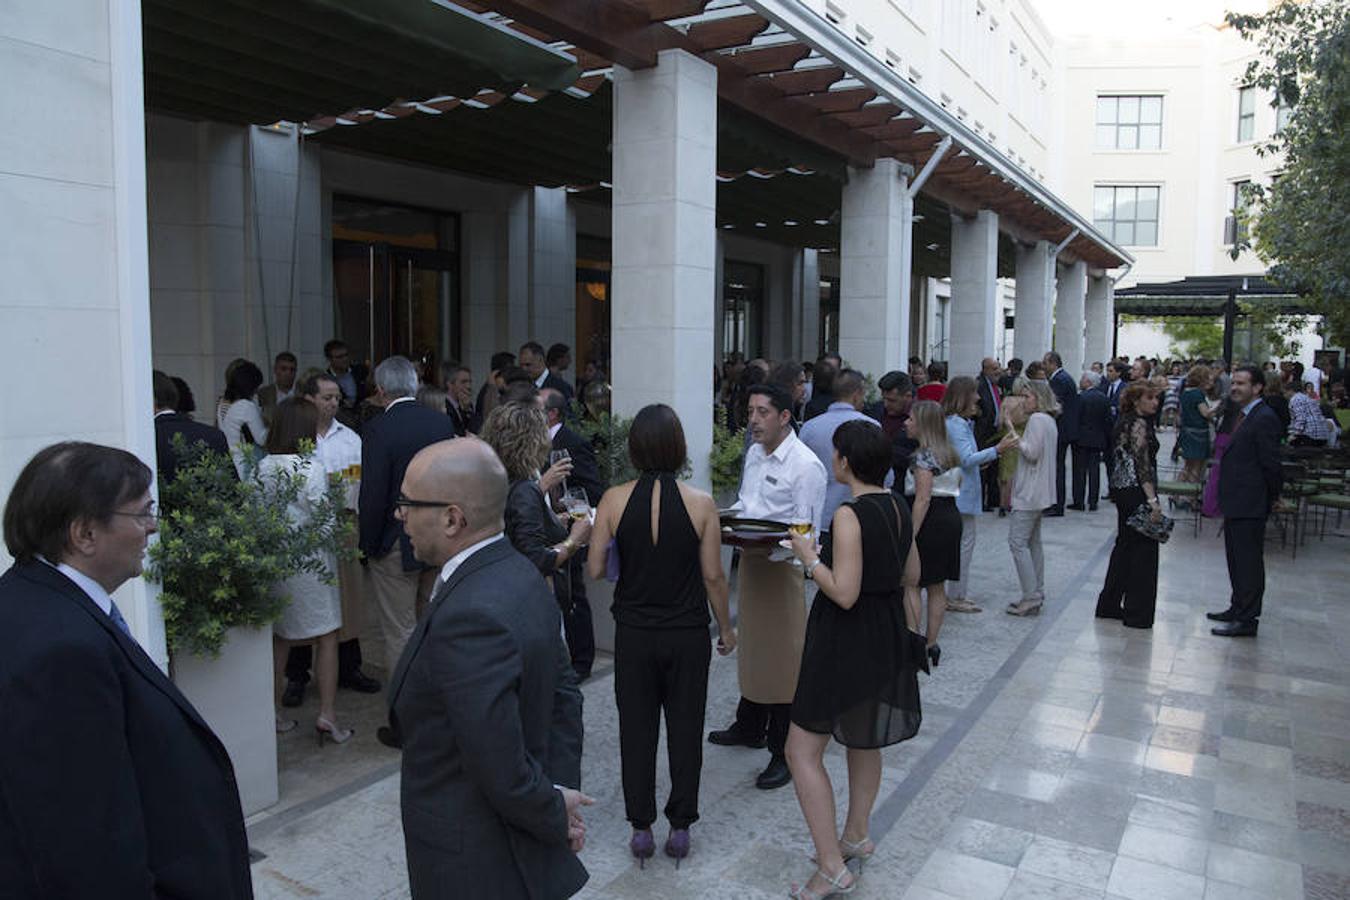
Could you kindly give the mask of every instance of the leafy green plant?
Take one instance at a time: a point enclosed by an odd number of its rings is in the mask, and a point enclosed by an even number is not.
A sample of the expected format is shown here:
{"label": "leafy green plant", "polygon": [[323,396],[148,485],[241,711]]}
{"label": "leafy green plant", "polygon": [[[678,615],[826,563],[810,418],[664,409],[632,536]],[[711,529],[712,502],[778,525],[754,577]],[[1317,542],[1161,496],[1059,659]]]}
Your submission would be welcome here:
{"label": "leafy green plant", "polygon": [[[632,464],[628,451],[628,437],[633,419],[608,412],[590,413],[575,400],[572,405],[572,428],[592,443],[596,454],[597,466],[602,483],[607,487],[636,479],[639,474]],[[692,466],[688,459],[676,476],[681,479],[686,479],[692,475]]]}
{"label": "leafy green plant", "polygon": [[745,446],[743,434],[731,431],[715,417],[713,425],[713,438],[709,458],[710,476],[714,496],[720,496],[729,491],[737,490],[740,483]]}
{"label": "leafy green plant", "polygon": [[159,526],[159,539],[150,548],[146,577],[162,585],[161,604],[169,647],[173,651],[218,657],[228,629],[237,626],[263,626],[274,622],[290,600],[277,586],[294,575],[307,571],[332,584],[336,576],[326,565],[333,555],[350,555],[345,549],[352,524],[342,513],[344,487],[331,482],[327,494],[306,525],[297,529],[287,515],[287,506],[298,498],[305,482],[303,473],[281,471],[264,486],[254,475],[251,465],[242,479],[235,479],[232,461],[198,444],[188,447],[179,434],[174,445],[179,464],[174,481],[161,485],[161,505],[166,513]]}

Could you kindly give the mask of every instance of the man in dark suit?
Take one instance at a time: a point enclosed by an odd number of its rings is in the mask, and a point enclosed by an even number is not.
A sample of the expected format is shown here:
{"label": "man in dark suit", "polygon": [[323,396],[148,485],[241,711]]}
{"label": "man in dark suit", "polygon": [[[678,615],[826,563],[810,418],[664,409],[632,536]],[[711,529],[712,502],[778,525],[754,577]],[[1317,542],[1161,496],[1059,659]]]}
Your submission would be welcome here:
{"label": "man in dark suit", "polygon": [[414,900],[483,896],[537,900],[568,897],[580,890],[589,876],[576,856],[584,844],[585,827],[578,810],[592,801],[580,793],[581,704],[559,636],[559,610],[535,568],[503,538],[503,514],[508,488],[506,471],[489,446],[473,438],[435,444],[415,456],[402,479],[399,515],[418,559],[439,571],[438,590],[397,665],[390,690],[390,726],[402,742],[401,807],[411,893]]}
{"label": "man in dark suit", "polygon": [[[974,421],[974,432],[978,447],[982,449],[995,445],[1002,399],[997,382],[1000,372],[1000,367],[996,359],[985,357],[981,363],[981,373],[976,380],[979,400],[979,411]],[[1000,487],[998,477],[998,462],[996,460],[981,468],[981,481],[984,493],[983,506],[985,510],[997,509],[1000,504]]]}
{"label": "man in dark suit", "polygon": [[1280,493],[1282,482],[1279,452],[1279,441],[1282,429],[1278,416],[1262,398],[1263,380],[1261,370],[1254,366],[1243,366],[1232,372],[1229,398],[1239,413],[1227,448],[1219,465],[1218,492],[1219,505],[1224,517],[1225,550],[1232,592],[1229,609],[1206,614],[1210,619],[1222,623],[1211,630],[1217,636],[1256,636],[1265,586],[1263,554],[1266,520]]}
{"label": "man in dark suit", "polygon": [[1114,361],[1107,366],[1106,376],[1107,381],[1103,389],[1108,400],[1109,418],[1113,426],[1119,417],[1119,399],[1120,393],[1128,383],[1129,368],[1126,364]]}
{"label": "man in dark suit", "polygon": [[[179,392],[172,379],[160,370],[154,370],[152,377],[154,400],[154,421],[156,434],[157,472],[162,486],[169,484],[176,478],[178,463],[177,454],[174,445],[174,437],[181,434],[188,447],[200,443],[228,460],[229,452],[225,435],[218,429],[195,421],[185,414],[176,412],[179,401]],[[227,469],[237,477],[234,466],[230,465]]]}
{"label": "man in dark suit", "polygon": [[528,341],[519,348],[518,357],[518,365],[529,377],[536,389],[541,389],[546,386],[555,388],[570,398],[573,388],[565,381],[550,371],[546,363],[546,354],[542,345],[534,341]]}
{"label": "man in dark suit", "polygon": [[281,351],[274,359],[274,381],[258,389],[256,397],[264,421],[270,429],[277,408],[280,403],[297,395],[297,387],[296,382],[298,367],[297,357],[289,351]]}
{"label": "man in dark suit", "polygon": [[419,381],[413,364],[403,356],[393,356],[380,363],[375,370],[376,402],[385,406],[385,411],[367,422],[361,448],[361,481],[358,505],[359,549],[367,559],[385,646],[386,671],[391,671],[416,623],[418,608],[429,597],[435,574],[416,561],[396,514],[399,487],[410,460],[424,446],[456,436],[450,418],[414,401]]}
{"label": "man in dark suit", "polygon": [[[566,398],[554,388],[547,387],[541,391],[553,451],[568,451],[572,469],[566,477],[565,485],[583,489],[592,508],[597,507],[605,488],[600,479],[594,450],[586,439],[564,424],[568,405]],[[595,655],[593,620],[585,585],[585,565],[586,553],[584,548],[567,561],[567,578],[556,579],[567,584],[569,596],[562,598],[563,624],[572,662],[579,679],[584,680],[589,677]]]}
{"label": "man in dark suit", "polygon": [[1069,448],[1077,437],[1078,407],[1078,391],[1074,380],[1070,374],[1064,370],[1061,355],[1052,350],[1044,355],[1043,364],[1050,373],[1049,384],[1061,407],[1060,415],[1057,421],[1058,437],[1056,452],[1056,504],[1046,512],[1045,516],[1063,516],[1066,503],[1066,459]]}
{"label": "man in dark suit", "polygon": [[1081,511],[1085,509],[1085,486],[1087,503],[1086,510],[1093,511],[1097,510],[1100,494],[1100,477],[1102,456],[1107,447],[1110,430],[1109,403],[1106,395],[1100,388],[1100,376],[1087,371],[1081,378],[1078,408],[1077,439],[1072,446],[1073,485],[1072,490],[1073,503],[1069,508]]}
{"label": "man in dark suit", "polygon": [[482,419],[477,413],[474,402],[472,371],[468,366],[452,361],[442,364],[441,370],[442,379],[446,395],[446,412],[452,421],[456,436],[462,437],[478,433],[481,429]]}
{"label": "man in dark suit", "polygon": [[362,424],[361,405],[367,397],[367,367],[359,363],[352,363],[348,346],[342,340],[334,339],[325,343],[323,351],[328,364],[327,372],[337,381],[342,395],[337,419],[360,434]]}
{"label": "man in dark suit", "polygon": [[570,404],[576,393],[572,384],[568,381],[565,373],[571,368],[573,361],[570,347],[562,343],[555,343],[549,347],[545,359],[545,363],[548,374],[540,388],[549,387],[561,392]]}
{"label": "man in dark suit", "polygon": [[192,900],[243,900],[252,896],[247,840],[233,767],[225,748],[189,702],[138,644],[111,595],[127,580],[139,576],[148,536],[157,530],[150,469],[126,450],[68,441],[42,449],[19,474],[4,510],[4,539],[15,563],[0,579],[0,713],[5,735],[0,744],[0,895],[13,899],[171,897]]}

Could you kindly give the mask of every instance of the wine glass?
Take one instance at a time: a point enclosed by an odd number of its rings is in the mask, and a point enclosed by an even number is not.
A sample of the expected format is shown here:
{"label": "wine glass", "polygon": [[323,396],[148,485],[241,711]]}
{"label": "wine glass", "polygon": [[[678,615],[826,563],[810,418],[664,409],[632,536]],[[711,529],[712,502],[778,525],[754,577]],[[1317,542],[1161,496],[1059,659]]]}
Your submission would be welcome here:
{"label": "wine glass", "polygon": [[[802,536],[811,536],[814,530],[814,508],[812,504],[804,503],[795,506],[794,511],[789,523],[789,530],[792,534]],[[802,567],[801,561],[794,555],[791,561],[794,566]]]}
{"label": "wine glass", "polygon": [[589,500],[583,488],[575,487],[566,490],[563,497],[563,505],[570,518],[577,520],[589,517],[591,512]]}

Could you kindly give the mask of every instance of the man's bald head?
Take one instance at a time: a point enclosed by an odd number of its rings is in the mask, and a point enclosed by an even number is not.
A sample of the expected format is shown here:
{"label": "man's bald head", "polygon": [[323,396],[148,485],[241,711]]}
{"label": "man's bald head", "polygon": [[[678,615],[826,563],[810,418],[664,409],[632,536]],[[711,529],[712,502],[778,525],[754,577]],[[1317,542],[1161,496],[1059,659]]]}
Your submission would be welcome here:
{"label": "man's bald head", "polygon": [[508,490],[506,470],[490,446],[477,438],[468,437],[435,443],[424,448],[411,460],[403,481],[402,492],[408,499],[437,505],[405,508],[401,514],[405,531],[413,544],[416,557],[424,563],[440,565],[463,549],[504,530],[503,514]]}

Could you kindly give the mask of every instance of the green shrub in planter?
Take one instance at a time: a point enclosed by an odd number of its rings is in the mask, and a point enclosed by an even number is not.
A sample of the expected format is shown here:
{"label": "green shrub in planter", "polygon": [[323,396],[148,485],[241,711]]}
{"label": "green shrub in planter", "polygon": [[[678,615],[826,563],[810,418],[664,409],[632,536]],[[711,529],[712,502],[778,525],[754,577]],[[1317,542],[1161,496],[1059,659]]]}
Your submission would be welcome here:
{"label": "green shrub in planter", "polygon": [[[605,488],[638,478],[638,473],[632,464],[628,451],[628,436],[633,419],[603,411],[592,418],[578,402],[574,401],[572,427],[589,441],[595,450],[600,479]],[[692,475],[692,466],[687,459],[677,478],[686,479]]]}
{"label": "green shrub in planter", "polygon": [[270,625],[290,600],[272,588],[299,572],[311,572],[332,584],[336,578],[326,561],[343,553],[352,524],[341,513],[344,489],[332,483],[327,496],[305,528],[294,528],[287,515],[287,506],[299,496],[304,478],[298,473],[283,472],[265,488],[248,469],[245,478],[236,480],[231,460],[198,444],[188,448],[180,435],[175,440],[175,452],[180,462],[173,482],[161,485],[160,505],[164,512],[157,541],[150,547],[146,578],[162,584],[161,605],[170,650],[217,657],[231,627]]}
{"label": "green shrub in planter", "polygon": [[714,497],[721,497],[730,492],[734,493],[738,490],[742,472],[745,447],[743,434],[732,431],[715,419],[713,426],[713,440],[709,458],[712,489]]}

